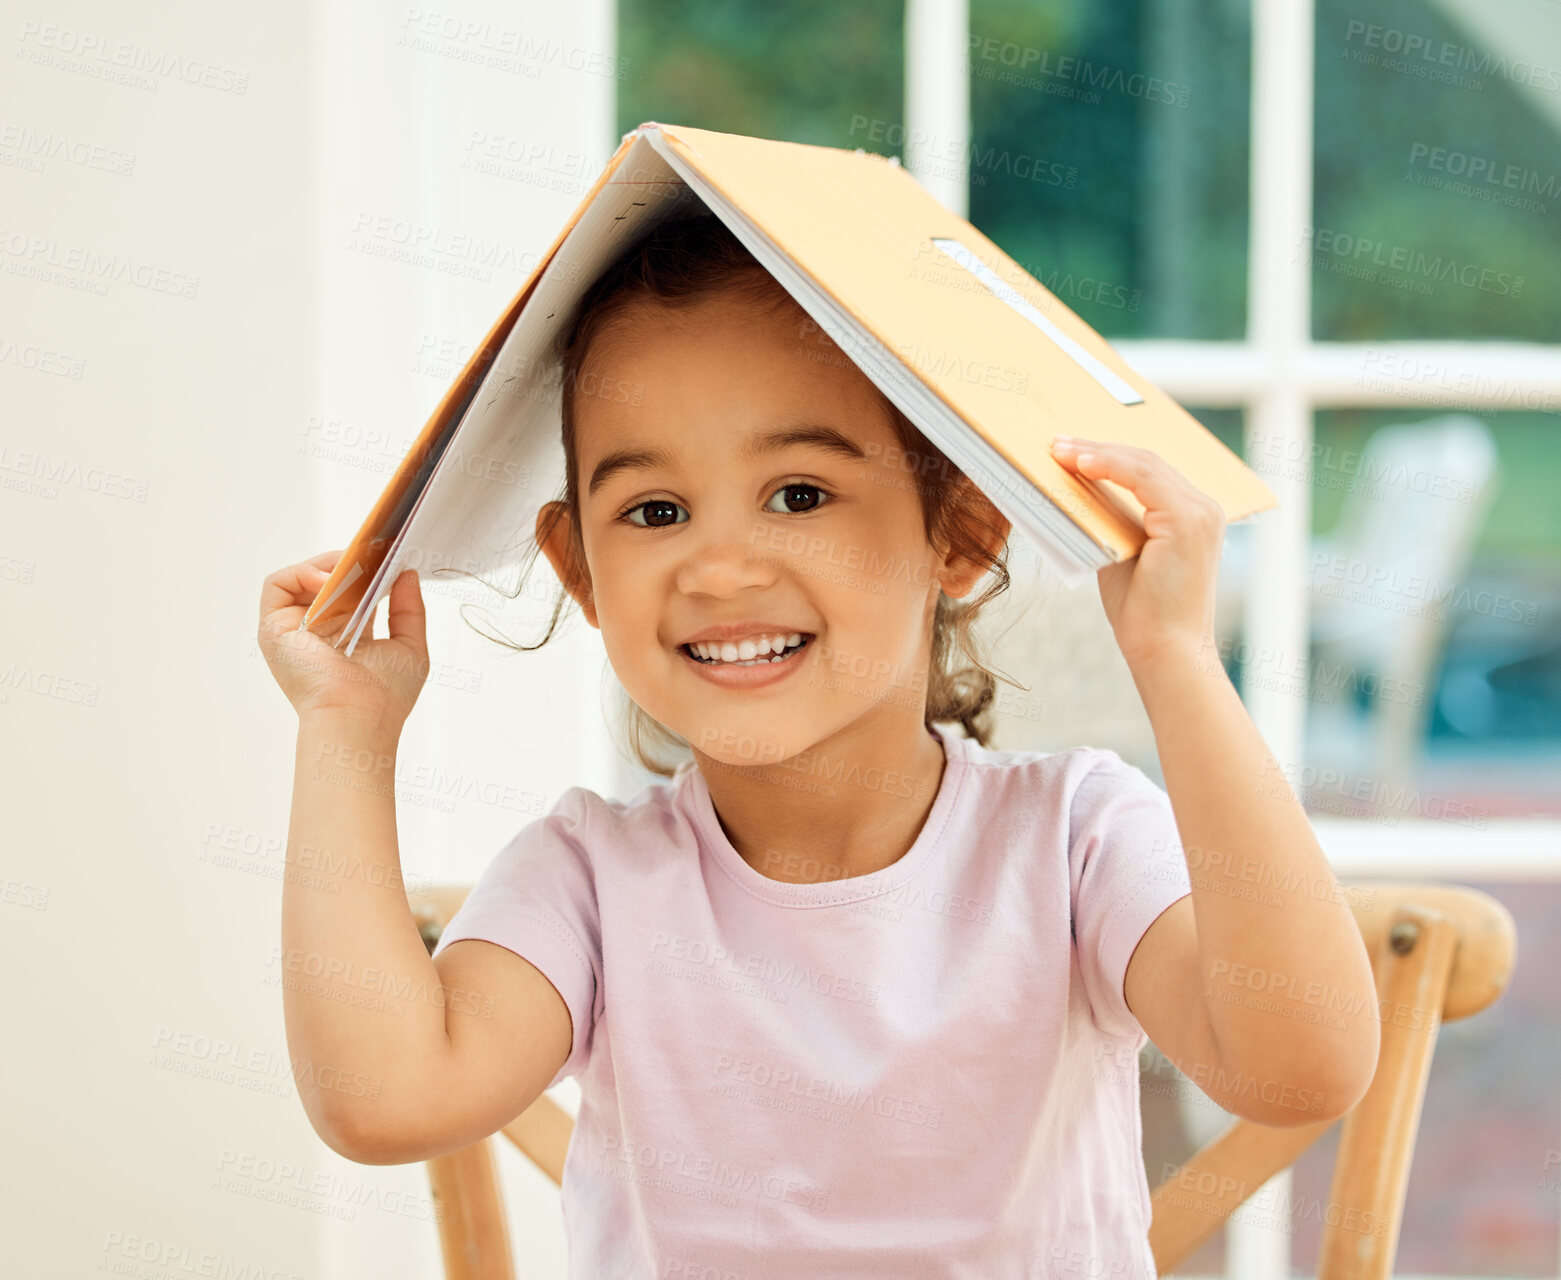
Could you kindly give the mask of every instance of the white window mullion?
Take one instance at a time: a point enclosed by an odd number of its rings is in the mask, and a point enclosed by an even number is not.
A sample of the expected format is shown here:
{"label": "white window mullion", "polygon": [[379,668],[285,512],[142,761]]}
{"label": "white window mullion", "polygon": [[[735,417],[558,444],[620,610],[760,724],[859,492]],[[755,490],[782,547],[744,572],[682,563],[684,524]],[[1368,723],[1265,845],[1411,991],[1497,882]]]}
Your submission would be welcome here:
{"label": "white window mullion", "polygon": [[[1450,409],[1561,412],[1561,351],[1554,345],[1502,341],[1396,340],[1358,343],[1304,343],[1295,377],[1311,407],[1423,407],[1437,412]],[[1134,369],[1181,403],[1210,408],[1248,405],[1269,389],[1271,374],[1263,352],[1254,343],[1164,339],[1120,339],[1111,344]]]}
{"label": "white window mullion", "polygon": [[961,217],[968,217],[970,132],[969,111],[969,25],[967,0],[908,0],[905,7],[904,98],[906,168],[943,206]]}
{"label": "white window mullion", "polygon": [[1302,368],[1303,382],[1313,406],[1389,406],[1422,407],[1433,413],[1454,409],[1561,412],[1561,351],[1556,346],[1536,343],[1451,341],[1397,341],[1374,343],[1309,343]]}
{"label": "white window mullion", "polygon": [[[1263,385],[1246,418],[1247,457],[1258,456],[1257,440],[1275,440],[1307,457],[1312,437],[1311,409],[1301,379],[1301,358],[1310,338],[1311,280],[1303,241],[1312,213],[1313,0],[1253,4],[1248,331],[1263,374]],[[1254,529],[1254,571],[1246,601],[1244,637],[1253,652],[1286,655],[1292,663],[1307,651],[1308,611],[1305,568],[1311,520],[1310,489],[1300,478],[1266,477],[1279,500],[1278,508],[1258,515]],[[1251,681],[1245,700],[1255,723],[1282,768],[1295,769],[1303,762],[1305,702],[1282,691],[1282,682]],[[1291,1238],[1284,1230],[1233,1220],[1226,1227],[1226,1271],[1231,1280],[1283,1280],[1289,1273]],[[1277,1203],[1289,1203],[1292,1173],[1286,1169],[1267,1183]]]}

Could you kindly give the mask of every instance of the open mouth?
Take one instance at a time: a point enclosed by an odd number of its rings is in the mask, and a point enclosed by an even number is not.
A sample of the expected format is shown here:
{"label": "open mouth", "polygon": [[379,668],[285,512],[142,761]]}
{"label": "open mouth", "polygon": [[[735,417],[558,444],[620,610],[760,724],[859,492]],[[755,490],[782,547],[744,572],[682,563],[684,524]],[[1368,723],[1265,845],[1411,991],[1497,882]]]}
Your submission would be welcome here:
{"label": "open mouth", "polygon": [[798,633],[800,638],[796,644],[789,644],[779,654],[769,653],[744,660],[726,661],[722,659],[701,657],[687,642],[679,647],[692,660],[702,665],[716,667],[751,667],[783,663],[808,645],[814,637],[814,633]]}

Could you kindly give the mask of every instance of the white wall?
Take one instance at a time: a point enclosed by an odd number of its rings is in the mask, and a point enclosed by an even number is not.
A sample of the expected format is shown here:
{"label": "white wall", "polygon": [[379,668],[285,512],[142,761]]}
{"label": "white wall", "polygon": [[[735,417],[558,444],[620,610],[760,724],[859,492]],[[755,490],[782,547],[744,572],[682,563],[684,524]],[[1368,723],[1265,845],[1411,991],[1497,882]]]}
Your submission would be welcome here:
{"label": "white wall", "polygon": [[[290,1077],[275,963],[295,720],[254,646],[259,583],[270,570],[344,544],[474,342],[520,286],[612,148],[611,8],[461,0],[454,8],[356,3],[217,6],[170,0],[155,6],[5,1],[0,113],[0,741],[5,760],[0,878],[0,954],[7,975],[0,1094],[5,1100],[0,1226],[7,1275],[430,1277],[440,1269],[423,1167],[358,1167],[335,1156],[310,1130]],[[440,785],[491,793],[516,785],[544,808],[569,784],[624,790],[600,733],[601,645],[583,622],[539,654],[507,657],[460,621],[452,594],[427,586],[435,671],[403,740],[402,861],[408,874],[469,881],[531,812],[475,797],[444,803]],[[562,1274],[562,1231],[552,1186],[505,1151],[521,1274]],[[470,169],[472,130],[552,149],[499,175]],[[442,248],[420,265],[387,258],[403,225],[423,228]],[[456,243],[463,235],[500,251],[474,279]],[[475,27],[453,35],[423,32],[423,12]],[[505,617],[535,624],[542,604]]]}

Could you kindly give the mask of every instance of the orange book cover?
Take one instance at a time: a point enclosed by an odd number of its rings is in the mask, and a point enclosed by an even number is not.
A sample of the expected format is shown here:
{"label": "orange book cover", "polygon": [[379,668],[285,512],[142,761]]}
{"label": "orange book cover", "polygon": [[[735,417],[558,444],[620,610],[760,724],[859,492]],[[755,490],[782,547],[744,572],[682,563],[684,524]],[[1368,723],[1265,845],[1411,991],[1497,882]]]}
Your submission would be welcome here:
{"label": "orange book cover", "polygon": [[[627,134],[558,237],[454,381],[305,615],[305,628],[353,609],[352,644],[398,564],[444,560],[458,541],[469,564],[497,565],[516,548],[484,533],[463,542],[464,528],[500,502],[512,505],[510,528],[523,528],[540,503],[540,485],[523,494],[440,474],[439,463],[454,438],[470,429],[474,448],[512,448],[527,432],[547,431],[546,403],[533,398],[522,412],[512,384],[544,376],[518,354],[505,398],[485,385],[514,333],[536,350],[600,271],[676,201],[695,194],[745,242],[841,347],[988,495],[1018,527],[1029,531],[1075,584],[1082,571],[1136,555],[1144,540],[1141,505],[1120,485],[1079,479],[1050,456],[1052,437],[1065,433],[1150,447],[1221,504],[1231,523],[1278,504],[1256,473],[1170,397],[1132,370],[1110,344],[965,219],[945,208],[893,159],[874,154],[648,122]],[[527,310],[541,283],[547,293],[545,317]]]}

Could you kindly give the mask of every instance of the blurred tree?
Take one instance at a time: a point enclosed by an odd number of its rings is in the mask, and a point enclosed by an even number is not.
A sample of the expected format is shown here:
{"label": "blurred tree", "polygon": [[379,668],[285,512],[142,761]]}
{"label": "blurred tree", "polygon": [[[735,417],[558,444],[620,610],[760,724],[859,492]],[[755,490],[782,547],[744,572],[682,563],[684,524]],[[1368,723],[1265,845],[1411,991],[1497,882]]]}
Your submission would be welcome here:
{"label": "blurred tree", "polygon": [[[1419,0],[1317,0],[1315,148],[1314,333],[1323,340],[1354,341],[1388,338],[1504,338],[1554,342],[1561,334],[1561,292],[1555,288],[1561,241],[1561,113],[1536,111],[1535,98],[1513,79],[1561,65],[1561,48],[1536,43],[1514,48],[1491,47],[1447,16],[1456,7]],[[1519,186],[1464,178],[1468,192],[1447,189],[1470,157],[1489,162],[1500,176],[1514,176]],[[1425,42],[1436,58],[1390,52],[1409,36]],[[1501,203],[1487,197],[1525,197],[1523,183],[1532,183],[1531,208]],[[1433,148],[1465,158],[1432,165]],[[1435,75],[1465,77],[1449,84]]]}
{"label": "blurred tree", "polygon": [[[972,182],[970,219],[1079,315],[1108,337],[1242,338],[1246,321],[1250,32],[1247,0],[1128,0],[1108,6],[1073,0],[1038,7],[1006,0],[972,0],[971,13]],[[1029,153],[1054,168],[1016,164],[1012,158]]]}
{"label": "blurred tree", "polygon": [[895,0],[863,0],[847,5],[805,0],[769,5],[730,5],[707,0],[619,0],[619,53],[628,63],[619,91],[617,115],[620,134],[648,120],[811,144],[890,151],[867,140],[875,121],[880,130],[902,119],[904,83],[903,5]]}

